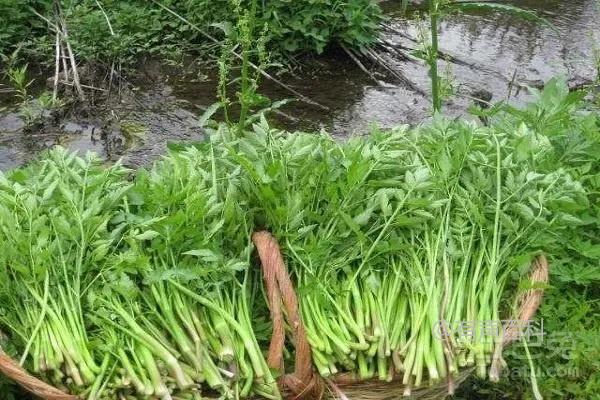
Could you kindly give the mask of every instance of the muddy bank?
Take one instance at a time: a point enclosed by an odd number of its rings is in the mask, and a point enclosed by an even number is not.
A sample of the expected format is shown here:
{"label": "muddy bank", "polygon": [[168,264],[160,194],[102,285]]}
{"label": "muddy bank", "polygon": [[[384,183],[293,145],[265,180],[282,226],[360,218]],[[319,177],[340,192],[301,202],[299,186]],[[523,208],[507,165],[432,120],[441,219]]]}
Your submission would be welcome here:
{"label": "muddy bank", "polygon": [[[580,86],[596,78],[597,69],[593,57],[600,47],[600,11],[596,0],[548,1],[519,0],[511,3],[536,11],[550,22],[550,26],[521,20],[513,16],[500,13],[458,14],[447,16],[442,24],[440,38],[445,59],[440,62],[440,71],[449,77],[455,94],[444,105],[444,112],[451,116],[465,115],[475,96],[482,93],[493,101],[508,101],[519,104],[529,100],[526,86],[539,87],[554,75],[566,75],[572,87]],[[91,109],[71,109],[59,118],[48,118],[44,124],[27,132],[10,93],[0,93],[0,169],[4,170],[27,161],[41,150],[55,144],[61,144],[74,149],[95,151],[108,159],[124,157],[125,163],[135,166],[147,163],[165,151],[168,142],[202,140],[202,130],[198,123],[198,117],[206,107],[214,103],[217,78],[215,70],[194,64],[174,67],[149,63],[144,65],[129,79],[121,97]],[[414,124],[427,119],[430,112],[427,69],[423,63],[385,51],[380,54],[392,68],[411,82],[413,89],[386,74],[377,74],[375,82],[342,52],[334,52],[308,62],[298,71],[279,77],[299,92],[325,106],[327,111],[297,100],[281,109],[289,117],[275,116],[273,122],[284,128],[306,130],[325,129],[340,137],[368,132],[370,123],[388,127],[404,123]],[[388,16],[381,38],[389,46],[407,53],[419,47],[419,32],[426,28],[418,16],[418,9],[406,15],[400,12],[398,1],[381,2]],[[265,79],[260,90],[274,101],[293,97],[289,92]],[[45,75],[37,79],[45,82]]]}
{"label": "muddy bank", "polygon": [[169,142],[184,142],[202,140],[202,132],[197,113],[185,108],[186,102],[173,97],[169,85],[146,87],[144,91],[125,89],[119,98],[95,107],[66,106],[59,116],[45,116],[32,126],[27,126],[18,106],[10,107],[0,114],[0,171],[25,163],[41,151],[55,145],[60,145],[83,152],[94,151],[107,160],[115,160],[121,158],[126,165],[135,167],[147,164],[165,152]]}

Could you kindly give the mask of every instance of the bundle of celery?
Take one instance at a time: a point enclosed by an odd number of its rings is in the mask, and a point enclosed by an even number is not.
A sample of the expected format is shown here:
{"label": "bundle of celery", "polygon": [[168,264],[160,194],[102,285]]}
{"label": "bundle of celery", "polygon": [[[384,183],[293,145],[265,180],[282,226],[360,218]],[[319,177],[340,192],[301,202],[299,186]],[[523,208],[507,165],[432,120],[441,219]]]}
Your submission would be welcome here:
{"label": "bundle of celery", "polygon": [[254,334],[251,315],[257,283],[248,269],[251,252],[249,237],[252,229],[251,216],[244,209],[244,201],[236,196],[236,177],[215,155],[211,144],[207,143],[199,149],[192,148],[164,159],[149,172],[139,171],[122,213],[116,215],[112,221],[127,226],[120,252],[112,261],[110,268],[104,272],[94,304],[100,306],[96,313],[98,326],[102,326],[101,334],[111,349],[118,349],[115,358],[119,367],[110,379],[113,388],[122,393],[167,398],[173,393],[180,398],[200,398],[199,388],[203,386],[225,397],[246,397],[252,394],[270,398],[279,398],[279,391],[263,357]]}
{"label": "bundle of celery", "polygon": [[258,346],[252,325],[256,285],[261,282],[249,274],[251,218],[243,208],[245,203],[235,196],[235,181],[229,169],[220,170],[209,143],[200,151],[193,148],[165,159],[149,172],[139,171],[132,184],[127,181],[126,171],[118,165],[104,170],[96,160],[79,158],[60,149],[51,152],[45,159],[25,170],[13,172],[1,181],[1,275],[2,327],[10,334],[21,361],[30,371],[58,387],[90,399],[137,398],[160,399],[200,398],[201,389],[227,398],[259,395],[269,398],[279,398],[279,392]]}
{"label": "bundle of celery", "polygon": [[120,206],[129,186],[125,178],[126,170],[117,165],[107,169],[91,158],[81,159],[58,148],[40,162],[26,169],[14,171],[7,177],[0,175],[0,303],[3,311],[0,317],[3,326],[11,335],[11,340],[20,350],[20,362],[55,385],[82,388],[91,386],[102,373],[101,366],[94,354],[94,343],[88,332],[85,320],[87,313],[83,300],[94,283],[96,274],[120,237],[117,232],[108,231],[109,221]]}
{"label": "bundle of celery", "polygon": [[[467,366],[476,366],[480,376],[485,376],[494,354],[502,351],[501,302],[508,283],[516,284],[535,255],[544,250],[557,233],[573,221],[568,211],[586,204],[583,189],[562,170],[546,174],[536,172],[536,164],[545,158],[549,150],[545,140],[524,129],[516,132],[498,132],[463,123],[437,121],[431,128],[409,131],[405,128],[339,144],[327,138],[304,135],[286,135],[263,126],[256,127],[254,135],[242,139],[246,160],[242,162],[251,183],[246,187],[259,216],[284,245],[285,256],[297,282],[302,314],[316,367],[323,377],[344,371],[355,372],[358,379],[403,380],[407,394],[427,380],[433,384]],[[477,323],[469,329],[439,329],[440,327]],[[510,306],[505,307],[505,316],[511,316]]]}

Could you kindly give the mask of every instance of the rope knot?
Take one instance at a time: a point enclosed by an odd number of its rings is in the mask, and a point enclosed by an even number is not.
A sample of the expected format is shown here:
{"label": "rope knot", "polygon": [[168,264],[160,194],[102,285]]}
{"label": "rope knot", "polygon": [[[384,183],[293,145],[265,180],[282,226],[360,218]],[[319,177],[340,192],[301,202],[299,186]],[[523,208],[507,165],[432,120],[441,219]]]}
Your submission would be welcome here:
{"label": "rope knot", "polygon": [[295,346],[295,373],[283,375],[279,381],[280,385],[292,393],[294,399],[305,400],[322,399],[324,392],[324,383],[321,377],[313,370],[311,350],[300,315],[297,297],[292,282],[288,273],[276,239],[268,232],[262,231],[253,234],[252,239],[257,249],[262,266],[270,312],[273,325],[273,333],[268,354],[268,367],[284,372],[283,352],[285,341],[285,330],[282,306],[285,310],[289,323],[292,328],[292,336]]}

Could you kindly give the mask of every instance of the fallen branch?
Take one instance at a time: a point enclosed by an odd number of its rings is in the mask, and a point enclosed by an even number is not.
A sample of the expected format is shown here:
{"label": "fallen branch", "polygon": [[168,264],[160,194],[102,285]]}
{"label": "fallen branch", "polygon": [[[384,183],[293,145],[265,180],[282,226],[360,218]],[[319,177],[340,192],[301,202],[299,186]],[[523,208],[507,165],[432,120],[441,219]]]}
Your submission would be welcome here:
{"label": "fallen branch", "polygon": [[344,45],[342,43],[341,47],[362,71],[366,74],[374,81],[379,85],[381,85],[380,81],[376,79],[376,78],[363,64],[354,53],[350,50]]}
{"label": "fallen branch", "polygon": [[58,18],[59,25],[61,28],[61,35],[66,46],[67,52],[71,66],[72,75],[75,89],[78,95],[81,100],[85,100],[85,95],[82,88],[79,77],[77,66],[72,48],[69,39],[67,26],[62,14],[58,1],[55,1],[55,6],[56,18]]}
{"label": "fallen branch", "polygon": [[406,77],[402,74],[396,69],[391,67],[389,62],[383,59],[383,57],[378,54],[372,49],[367,49],[362,50],[362,54],[376,64],[380,66],[386,70],[389,74],[397,79],[401,82],[408,88],[424,96],[428,95],[425,91],[417,86]]}
{"label": "fallen branch", "polygon": [[418,62],[422,62],[423,60],[419,58],[414,56],[408,51],[404,51],[404,48],[395,44],[384,38],[379,38],[377,44],[377,46],[386,52],[394,54],[408,61]]}
{"label": "fallen branch", "polygon": [[[59,3],[56,0],[54,3],[56,23],[54,23],[44,16],[39,13],[34,9],[30,8],[33,13],[47,23],[57,33],[64,43],[64,45],[59,45],[60,49],[63,66],[63,71],[66,80],[70,74],[72,74],[74,86],[81,100],[85,100],[85,96],[80,82],[75,59],[68,37],[68,32],[67,27],[61,12]],[[71,71],[69,74],[69,69],[66,60],[69,60],[71,67]],[[66,46],[67,53],[63,50]]]}
{"label": "fallen branch", "polygon": [[[95,87],[90,85],[80,84],[81,87],[84,88],[92,90],[104,92],[108,92],[108,90],[106,89]],[[62,80],[58,82],[60,83],[67,86],[74,86],[74,83],[63,81]]]}
{"label": "fallen branch", "polygon": [[60,36],[58,32],[56,33],[55,48],[55,72],[53,82],[53,88],[52,101],[55,102],[57,98],[58,92],[58,88],[60,69]]}
{"label": "fallen branch", "polygon": [[[98,7],[103,15],[105,19],[111,35],[112,37],[116,36],[109,18],[104,9],[99,1],[100,0],[95,0],[95,2]],[[114,73],[115,71],[115,62],[114,57],[111,63],[109,80],[108,87],[108,93],[110,93],[111,92]]]}
{"label": "fallen branch", "polygon": [[[459,65],[483,71],[497,76],[506,81],[510,81],[505,75],[498,71],[481,64],[473,60],[467,60],[452,54],[445,50],[438,49],[438,52],[440,59]],[[380,23],[380,28],[400,37],[407,39],[416,45],[412,47],[400,44],[394,44],[387,41],[387,43],[395,47],[409,51],[416,51],[420,41],[407,33],[401,31],[386,24]]]}

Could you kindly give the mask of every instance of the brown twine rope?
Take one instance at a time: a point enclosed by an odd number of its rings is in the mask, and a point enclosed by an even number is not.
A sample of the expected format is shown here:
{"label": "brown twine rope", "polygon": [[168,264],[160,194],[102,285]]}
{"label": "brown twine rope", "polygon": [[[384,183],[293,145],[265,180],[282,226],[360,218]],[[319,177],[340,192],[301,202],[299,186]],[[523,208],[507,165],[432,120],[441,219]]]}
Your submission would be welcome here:
{"label": "brown twine rope", "polygon": [[[517,299],[517,309],[512,321],[509,321],[508,325],[502,327],[503,331],[502,342],[496,346],[489,372],[489,376],[491,381],[495,382],[499,381],[503,368],[506,364],[502,356],[503,348],[515,341],[519,339],[523,336],[522,330],[523,328],[522,324],[533,319],[542,301],[544,292],[543,288],[535,288],[535,287],[522,292]],[[535,286],[540,284],[543,286],[549,282],[549,267],[547,259],[543,254],[536,258],[532,264],[529,279],[530,283]]]}
{"label": "brown twine rope", "polygon": [[[529,281],[534,285],[538,286],[527,290],[520,294],[517,300],[517,310],[516,321],[529,321],[533,319],[541,303],[544,293],[543,286],[549,283],[549,268],[546,256],[540,255],[533,261],[529,277]],[[520,338],[520,334],[519,327],[510,326],[505,329],[504,340],[504,346]],[[541,289],[538,285],[542,284]]]}
{"label": "brown twine rope", "polygon": [[[268,355],[268,364],[270,368],[284,372],[283,349],[285,341],[284,319],[281,307],[282,303],[292,329],[292,338],[295,343],[296,360],[295,371],[282,377],[279,382],[283,389],[291,391],[293,399],[321,399],[324,394],[325,382],[313,369],[310,346],[307,339],[305,330],[299,315],[297,297],[282,256],[277,241],[268,231],[255,232],[252,238],[258,252],[262,267],[273,326],[273,334]],[[402,389],[395,383],[376,381],[360,382],[351,374],[341,374],[331,381],[335,391],[339,390],[335,384],[342,386],[359,384],[362,388],[375,392],[379,389],[384,390],[373,398],[381,399],[398,397],[390,391],[398,392]],[[520,295],[517,301],[518,306],[517,317],[519,321],[530,321],[534,316],[543,298],[543,289],[530,289]],[[545,256],[540,256],[533,262],[529,280],[535,283],[548,283],[548,264]],[[502,346],[497,346],[501,355],[495,358],[490,370],[490,377],[494,372],[500,375]],[[503,337],[503,346],[507,345],[518,337],[507,327]],[[449,381],[447,389],[467,377],[461,375],[458,382]]]}
{"label": "brown twine rope", "polygon": [[268,367],[284,372],[283,352],[285,339],[284,320],[281,307],[283,305],[292,333],[295,349],[295,371],[280,378],[279,382],[282,387],[289,390],[295,399],[319,399],[323,397],[325,385],[319,375],[314,372],[312,365],[312,356],[304,326],[300,318],[298,302],[294,288],[284,262],[277,242],[269,232],[263,231],[254,233],[252,239],[258,251],[262,266],[271,316],[273,323],[273,334],[268,353]]}
{"label": "brown twine rope", "polygon": [[[300,316],[297,297],[278,245],[277,241],[269,232],[261,231],[254,234],[252,238],[260,257],[273,326],[273,333],[269,349],[267,363],[270,368],[284,372],[283,352],[285,340],[285,323],[283,311],[292,330],[292,338],[295,349],[295,372],[280,377],[279,384],[283,389],[289,391],[294,399],[304,400],[321,399],[325,393],[325,381],[313,370],[311,349]],[[0,372],[31,393],[44,400],[78,400],[77,396],[67,394],[32,376],[0,349]],[[347,375],[342,374],[332,384],[348,385],[359,384],[361,388],[374,396],[364,398],[384,399],[398,397],[393,394],[402,389],[397,384],[384,382],[359,382]],[[517,301],[518,306],[517,317],[519,321],[527,321],[532,319],[541,303],[544,289],[534,288],[521,294]],[[535,283],[548,283],[548,264],[545,256],[540,256],[533,262],[530,280]],[[505,332],[503,344],[507,345],[518,337],[508,328]],[[495,357],[490,374],[495,371],[499,376],[501,356]]]}

